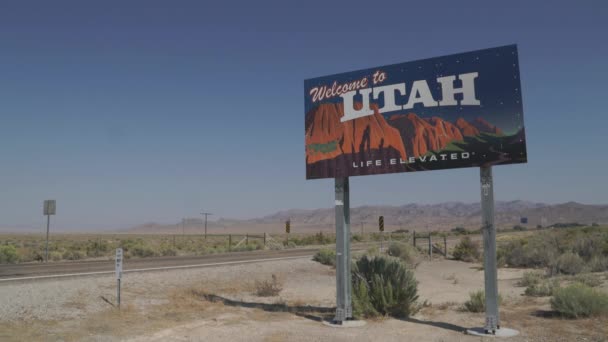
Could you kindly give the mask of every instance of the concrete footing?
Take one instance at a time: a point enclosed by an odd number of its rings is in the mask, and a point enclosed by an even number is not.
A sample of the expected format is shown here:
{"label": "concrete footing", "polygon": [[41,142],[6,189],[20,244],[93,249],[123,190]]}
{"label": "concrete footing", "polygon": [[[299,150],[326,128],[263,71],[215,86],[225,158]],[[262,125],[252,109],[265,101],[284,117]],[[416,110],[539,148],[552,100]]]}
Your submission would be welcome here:
{"label": "concrete footing", "polygon": [[519,335],[519,331],[512,329],[502,327],[496,330],[495,333],[496,334],[486,333],[485,329],[480,327],[481,328],[472,328],[467,330],[466,333],[469,335],[485,337],[495,337],[500,338],[513,337]]}
{"label": "concrete footing", "polygon": [[333,322],[325,321],[323,321],[323,324],[330,327],[337,328],[351,328],[362,327],[366,325],[366,322],[361,320],[347,320],[342,322],[342,324],[337,324]]}

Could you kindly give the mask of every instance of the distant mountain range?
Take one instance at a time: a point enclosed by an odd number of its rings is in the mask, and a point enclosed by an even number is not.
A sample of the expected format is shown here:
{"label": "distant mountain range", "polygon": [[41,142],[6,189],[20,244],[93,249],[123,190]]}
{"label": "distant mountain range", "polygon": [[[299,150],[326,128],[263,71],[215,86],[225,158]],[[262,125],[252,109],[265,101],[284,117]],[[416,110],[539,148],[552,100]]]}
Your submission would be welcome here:
{"label": "distant mountain range", "polygon": [[[408,204],[400,206],[366,206],[351,208],[351,226],[354,231],[373,231],[377,230],[378,217],[383,214],[385,221],[386,230],[406,229],[421,231],[428,230],[449,230],[456,227],[464,227],[468,229],[479,229],[481,219],[481,208],[479,203],[446,202],[437,204]],[[499,228],[509,228],[520,223],[520,217],[528,217],[528,228],[534,228],[539,225],[547,226],[556,223],[565,223],[576,222],[584,224],[608,224],[608,205],[589,205],[573,202],[552,205],[520,200],[516,201],[496,201],[495,212],[496,223]],[[283,232],[285,220],[291,220],[292,232],[334,231],[335,208],[325,208],[312,210],[296,209],[282,211],[262,217],[248,220],[222,219],[208,223],[208,233],[258,233],[265,232],[272,233]],[[182,228],[180,222],[172,225],[148,224],[131,228],[128,232],[139,233],[180,233]],[[202,220],[193,219],[183,227],[185,233],[202,232]]]}

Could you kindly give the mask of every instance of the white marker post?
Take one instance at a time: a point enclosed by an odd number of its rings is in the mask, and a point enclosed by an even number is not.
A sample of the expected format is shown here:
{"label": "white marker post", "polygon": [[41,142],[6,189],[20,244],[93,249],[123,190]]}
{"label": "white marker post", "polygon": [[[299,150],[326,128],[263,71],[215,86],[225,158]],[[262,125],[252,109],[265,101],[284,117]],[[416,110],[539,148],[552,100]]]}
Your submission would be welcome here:
{"label": "white marker post", "polygon": [[117,282],[117,304],[120,309],[121,295],[121,282],[123,267],[123,252],[122,248],[117,248],[116,250],[115,267],[115,271]]}

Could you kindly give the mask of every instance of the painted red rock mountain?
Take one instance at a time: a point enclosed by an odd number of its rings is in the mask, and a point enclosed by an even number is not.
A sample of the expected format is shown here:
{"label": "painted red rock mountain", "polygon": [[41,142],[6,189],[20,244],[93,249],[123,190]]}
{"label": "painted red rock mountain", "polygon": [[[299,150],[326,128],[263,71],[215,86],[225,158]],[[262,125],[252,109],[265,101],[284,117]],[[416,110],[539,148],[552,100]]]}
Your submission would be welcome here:
{"label": "painted red rock mountain", "polygon": [[412,113],[405,115],[392,115],[389,121],[392,126],[398,129],[406,148],[406,153],[410,156],[420,156],[425,154],[431,150],[439,150],[445,147],[452,141],[462,141],[463,137],[459,129],[452,124],[437,117],[433,117],[429,119],[423,119]]}
{"label": "painted red rock mountain", "polygon": [[[376,104],[370,105],[375,114],[340,123],[340,119],[344,112],[342,103],[326,103],[320,105],[306,114],[306,156],[307,164],[311,164],[319,161],[332,159],[342,154],[370,154],[374,151],[391,148],[396,150],[404,160],[407,156],[400,134],[398,130],[390,126],[379,112]],[[361,108],[361,104],[357,103],[354,107]]]}
{"label": "painted red rock mountain", "polygon": [[499,135],[503,135],[503,131],[499,128],[491,124],[482,118],[478,116],[471,124],[481,132],[484,132],[491,133]]}
{"label": "painted red rock mountain", "polygon": [[[455,124],[437,117],[427,118],[421,118],[414,113],[392,115],[387,121],[379,112],[377,105],[371,104],[374,114],[341,123],[340,119],[343,114],[343,105],[339,103],[323,103],[306,114],[306,159],[308,164],[332,160],[337,157],[350,155],[353,161],[374,158],[385,149],[391,150],[391,158],[398,157],[405,159],[412,156],[421,156],[430,151],[437,151],[443,149],[452,142],[462,141],[468,136],[479,136],[482,132],[503,135],[502,130],[481,118],[477,118],[473,122],[469,122],[462,118],[457,119]],[[355,108],[361,108],[361,103],[356,103]]]}
{"label": "painted red rock mountain", "polygon": [[463,136],[476,136],[480,134],[479,130],[475,127],[462,118],[458,118],[456,122],[456,125],[460,130]]}

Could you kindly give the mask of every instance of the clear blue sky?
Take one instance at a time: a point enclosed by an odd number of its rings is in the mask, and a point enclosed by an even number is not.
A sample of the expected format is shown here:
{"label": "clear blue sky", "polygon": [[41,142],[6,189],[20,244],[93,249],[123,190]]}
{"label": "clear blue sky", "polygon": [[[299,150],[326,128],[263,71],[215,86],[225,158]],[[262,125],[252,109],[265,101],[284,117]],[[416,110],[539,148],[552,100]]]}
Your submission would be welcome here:
{"label": "clear blue sky", "polygon": [[[606,140],[608,125],[606,110],[608,67],[608,5],[607,1],[508,1],[383,2],[379,1],[224,2],[185,1],[1,1],[0,11],[0,226],[22,225],[43,226],[41,207],[44,198],[58,199],[56,226],[93,228],[127,226],[151,221],[176,222],[184,216],[195,217],[202,208],[220,217],[249,218],[283,209],[329,207],[333,205],[333,180],[305,181],[303,79],[388,64],[515,43],[519,48],[529,164],[494,167],[497,200],[522,199],[554,203],[572,200],[587,203],[608,203]],[[479,201],[479,171],[475,169],[454,170],[351,178],[352,205],[401,204],[412,202]]]}

